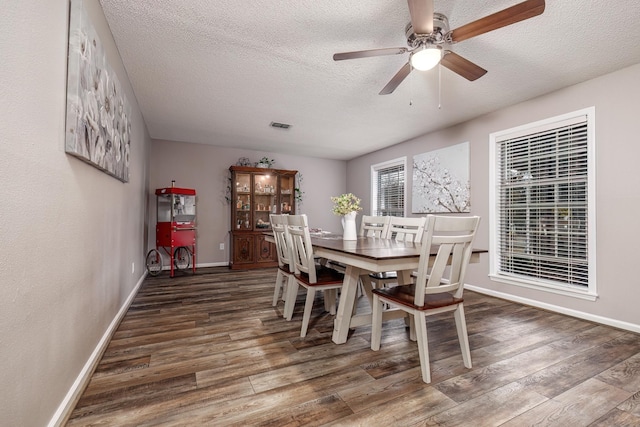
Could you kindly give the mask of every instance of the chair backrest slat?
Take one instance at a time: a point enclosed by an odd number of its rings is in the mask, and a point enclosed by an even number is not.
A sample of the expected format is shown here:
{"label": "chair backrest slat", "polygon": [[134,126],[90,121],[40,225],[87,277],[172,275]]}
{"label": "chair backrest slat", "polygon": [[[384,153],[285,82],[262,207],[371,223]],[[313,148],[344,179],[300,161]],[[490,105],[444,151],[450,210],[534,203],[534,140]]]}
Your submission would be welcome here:
{"label": "chair backrest slat", "polygon": [[316,271],[312,245],[306,214],[300,215],[287,215],[287,230],[291,238],[292,244],[292,249],[293,263],[296,274],[307,273],[310,283],[317,283]]}
{"label": "chair backrest slat", "polygon": [[390,239],[394,239],[398,241],[406,241],[420,243],[423,238],[426,220],[426,217],[389,217],[389,226],[388,226],[386,238]]}
{"label": "chair backrest slat", "polygon": [[274,236],[279,267],[284,268],[288,266],[290,272],[295,271],[291,261],[291,250],[292,252],[290,237],[286,228],[287,222],[286,215],[270,214],[270,220],[271,226]]}
{"label": "chair backrest slat", "polygon": [[[415,304],[419,306],[424,305],[425,295],[431,293],[452,292],[457,298],[462,296],[467,267],[472,253],[472,246],[480,219],[479,216],[463,217],[427,215],[416,284]],[[437,253],[430,267],[431,248],[433,245],[437,246]]]}
{"label": "chair backrest slat", "polygon": [[359,236],[369,237],[386,238],[387,232],[389,225],[389,216],[371,216],[363,215],[359,232]]}

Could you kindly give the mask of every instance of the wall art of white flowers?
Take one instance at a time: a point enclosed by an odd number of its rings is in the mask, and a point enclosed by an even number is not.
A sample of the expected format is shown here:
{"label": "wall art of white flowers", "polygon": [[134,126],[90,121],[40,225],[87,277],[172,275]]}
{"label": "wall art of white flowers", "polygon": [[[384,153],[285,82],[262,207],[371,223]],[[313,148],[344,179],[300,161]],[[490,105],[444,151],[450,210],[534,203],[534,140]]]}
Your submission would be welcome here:
{"label": "wall art of white flowers", "polygon": [[69,39],[66,126],[65,151],[70,154],[92,165],[123,182],[129,182],[129,173],[131,124],[131,108],[115,73],[108,62],[103,46],[92,24],[81,0],[72,0],[71,5]]}
{"label": "wall art of white flowers", "polygon": [[469,156],[469,142],[459,144],[414,156],[413,167],[412,213],[470,212]]}

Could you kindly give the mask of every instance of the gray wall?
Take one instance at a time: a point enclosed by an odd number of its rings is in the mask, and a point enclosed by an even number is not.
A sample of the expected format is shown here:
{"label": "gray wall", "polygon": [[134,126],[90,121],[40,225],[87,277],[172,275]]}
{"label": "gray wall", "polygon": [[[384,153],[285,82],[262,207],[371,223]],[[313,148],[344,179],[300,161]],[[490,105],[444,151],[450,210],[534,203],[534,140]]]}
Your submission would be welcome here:
{"label": "gray wall", "polygon": [[[152,224],[148,243],[149,247],[155,247],[156,200],[155,189],[171,186],[171,180],[175,180],[177,187],[197,189],[197,264],[202,266],[213,265],[226,265],[229,261],[230,208],[225,199],[230,166],[236,164],[239,158],[246,157],[255,162],[264,156],[275,159],[274,167],[279,169],[298,170],[302,177],[301,187],[305,194],[297,212],[308,214],[310,226],[330,230],[341,231],[340,219],[332,213],[330,197],[344,192],[346,180],[346,162],[342,161],[311,158],[264,152],[259,152],[201,144],[153,140],[150,155],[150,183],[148,195],[148,202],[151,206],[149,223]],[[219,249],[221,243],[225,244],[225,250]]]}
{"label": "gray wall", "polygon": [[68,0],[40,2],[10,0],[4,2],[0,16],[0,193],[0,381],[0,424],[4,426],[43,426],[53,419],[57,409],[70,399],[66,394],[75,388],[74,382],[89,369],[88,362],[143,274],[146,211],[145,207],[149,137],[97,0],[87,1],[114,69],[132,106],[132,130],[130,180],[126,185],[64,152],[68,15]]}
{"label": "gray wall", "polygon": [[[370,168],[373,164],[407,155],[409,189],[411,184],[411,164],[414,155],[466,141],[470,142],[470,174],[472,214],[481,215],[482,221],[477,240],[477,246],[489,249],[489,134],[506,129],[592,106],[596,109],[596,200],[597,290],[599,297],[595,302],[494,282],[488,278],[488,256],[484,257],[481,264],[472,266],[466,281],[485,292],[633,330],[640,331],[640,312],[637,307],[640,293],[637,265],[637,241],[640,236],[640,224],[636,216],[640,203],[640,175],[638,171],[640,148],[638,141],[638,113],[640,109],[640,65],[636,65],[493,113],[438,132],[431,133],[392,147],[349,161],[347,171],[347,190],[362,197],[366,206],[370,205]],[[411,207],[411,194],[409,190],[407,206]]]}

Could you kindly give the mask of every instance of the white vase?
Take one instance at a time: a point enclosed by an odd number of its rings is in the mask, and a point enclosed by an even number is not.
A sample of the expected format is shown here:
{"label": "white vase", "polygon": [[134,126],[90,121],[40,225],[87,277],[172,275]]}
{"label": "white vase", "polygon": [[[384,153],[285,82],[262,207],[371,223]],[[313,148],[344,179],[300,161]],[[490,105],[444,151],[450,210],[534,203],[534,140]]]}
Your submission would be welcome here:
{"label": "white vase", "polygon": [[357,240],[356,221],[355,221],[357,213],[354,211],[346,214],[342,217],[343,235],[343,240]]}

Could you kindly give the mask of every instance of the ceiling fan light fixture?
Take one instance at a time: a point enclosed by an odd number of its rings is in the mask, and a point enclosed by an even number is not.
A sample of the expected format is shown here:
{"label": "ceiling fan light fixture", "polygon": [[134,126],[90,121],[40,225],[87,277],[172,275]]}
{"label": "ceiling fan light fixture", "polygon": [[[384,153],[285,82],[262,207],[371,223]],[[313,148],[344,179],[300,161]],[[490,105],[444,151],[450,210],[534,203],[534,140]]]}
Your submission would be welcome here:
{"label": "ceiling fan light fixture", "polygon": [[442,50],[437,46],[429,45],[425,45],[420,48],[414,51],[411,55],[410,60],[411,66],[415,69],[420,71],[424,71],[429,70],[436,66],[440,62],[442,55]]}

